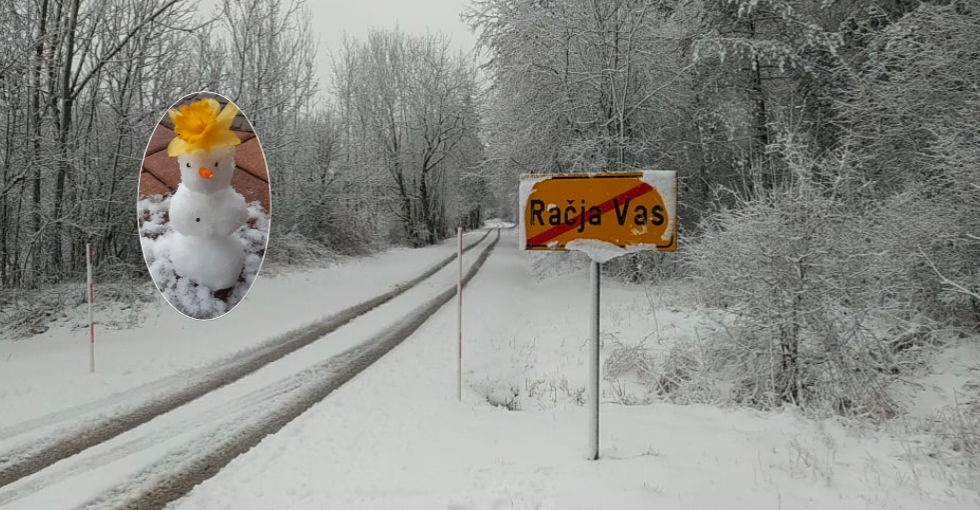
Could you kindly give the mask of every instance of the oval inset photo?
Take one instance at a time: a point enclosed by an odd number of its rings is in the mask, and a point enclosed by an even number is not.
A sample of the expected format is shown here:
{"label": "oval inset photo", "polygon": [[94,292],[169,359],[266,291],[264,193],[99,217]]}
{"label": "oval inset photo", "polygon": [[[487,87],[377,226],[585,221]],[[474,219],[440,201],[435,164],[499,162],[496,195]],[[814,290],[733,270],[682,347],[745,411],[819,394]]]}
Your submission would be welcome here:
{"label": "oval inset photo", "polygon": [[270,190],[268,172],[260,143],[245,115],[229,100],[215,93],[201,92],[183,98],[164,114],[150,138],[141,167],[137,205],[139,229],[144,257],[156,287],[173,307],[188,317],[205,320],[221,317],[243,300],[258,274],[266,250],[270,221]]}

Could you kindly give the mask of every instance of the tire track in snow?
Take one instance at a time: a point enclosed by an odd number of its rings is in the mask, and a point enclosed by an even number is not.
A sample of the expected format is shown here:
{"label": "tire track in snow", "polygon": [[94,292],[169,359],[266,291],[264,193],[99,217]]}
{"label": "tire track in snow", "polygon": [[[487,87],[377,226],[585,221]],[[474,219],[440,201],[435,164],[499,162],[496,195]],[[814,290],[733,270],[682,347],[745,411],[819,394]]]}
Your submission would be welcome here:
{"label": "tire track in snow", "polygon": [[[202,368],[170,376],[186,382],[179,387],[134,405],[123,406],[68,429],[58,429],[22,447],[0,453],[0,488],[46,468],[55,463],[117,436],[217,389],[232,383],[336,330],[360,316],[404,293],[435,274],[455,260],[458,255],[454,254],[440,261],[413,279],[400,283],[389,291],[340,311],[328,317],[286,333],[270,341]],[[49,420],[65,420],[66,410],[5,429],[8,438],[37,428]],[[492,231],[488,230],[480,239],[464,248],[465,253],[483,243]],[[141,389],[159,387],[159,382],[152,382],[135,389],[137,396]],[[77,407],[88,412],[93,408],[92,403]]]}
{"label": "tire track in snow", "polygon": [[[125,433],[99,445],[111,445],[111,448],[96,455],[80,460],[76,457],[65,463],[57,463],[0,491],[0,508],[44,490],[49,486],[64,482],[79,473],[101,468],[125,458],[135,453],[167,442],[193,428],[204,432],[201,436],[209,436],[221,427],[226,427],[235,421],[246,420],[257,412],[257,406],[267,406],[281,401],[302,386],[303,379],[293,376],[266,386],[196,415],[193,422],[183,421],[172,423],[150,435],[146,435],[120,442]],[[90,449],[80,455],[92,451]]]}
{"label": "tire track in snow", "polygon": [[[305,379],[303,386],[287,397],[270,412],[233,430],[221,430],[200,438],[182,449],[171,454],[140,474],[133,480],[110,490],[80,508],[86,510],[104,509],[125,510],[157,510],[184,496],[195,486],[212,477],[231,461],[261,442],[264,437],[273,434],[379,359],[406,339],[440,308],[453,299],[457,290],[455,284],[417,308],[390,327],[366,342],[318,364],[294,377]],[[476,275],[500,239],[500,232],[498,228],[496,236],[465,274],[463,281],[464,286]]]}

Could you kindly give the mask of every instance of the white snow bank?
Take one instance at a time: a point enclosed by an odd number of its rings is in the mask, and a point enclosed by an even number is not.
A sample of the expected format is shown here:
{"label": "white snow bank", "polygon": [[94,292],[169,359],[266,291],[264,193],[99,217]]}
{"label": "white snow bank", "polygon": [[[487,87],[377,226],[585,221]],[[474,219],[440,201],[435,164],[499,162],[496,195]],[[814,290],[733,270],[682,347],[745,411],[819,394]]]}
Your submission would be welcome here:
{"label": "white snow bank", "polygon": [[598,262],[603,263],[625,254],[643,251],[656,251],[658,246],[647,244],[639,244],[631,245],[625,248],[619,246],[605,241],[586,239],[571,240],[564,245],[566,250],[583,252],[593,260]]}
{"label": "white snow bank", "polygon": [[[974,338],[961,340],[959,344],[948,346],[931,359],[928,367],[915,377],[905,378],[890,388],[890,393],[904,408],[909,418],[916,420],[929,420],[934,418],[936,414],[952,406],[973,404],[980,407],[980,350],[980,346]],[[971,398],[976,400],[970,403]]]}

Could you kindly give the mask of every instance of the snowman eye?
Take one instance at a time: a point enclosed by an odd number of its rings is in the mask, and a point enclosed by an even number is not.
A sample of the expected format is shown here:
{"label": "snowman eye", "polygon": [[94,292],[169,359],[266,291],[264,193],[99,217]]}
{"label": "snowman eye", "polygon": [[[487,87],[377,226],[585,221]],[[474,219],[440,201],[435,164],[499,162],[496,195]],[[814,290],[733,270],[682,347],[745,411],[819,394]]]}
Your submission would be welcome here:
{"label": "snowman eye", "polygon": [[190,168],[189,167],[191,166],[189,162],[186,163],[186,167]]}
{"label": "snowman eye", "polygon": [[218,166],[218,162],[215,162],[215,168],[219,167]]}

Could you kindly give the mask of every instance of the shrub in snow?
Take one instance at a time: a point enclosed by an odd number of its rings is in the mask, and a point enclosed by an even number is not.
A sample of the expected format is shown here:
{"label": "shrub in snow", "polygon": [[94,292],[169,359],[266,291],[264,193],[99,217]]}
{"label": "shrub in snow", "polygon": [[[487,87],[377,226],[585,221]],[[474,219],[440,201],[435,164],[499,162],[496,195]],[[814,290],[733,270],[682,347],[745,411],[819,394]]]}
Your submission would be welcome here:
{"label": "shrub in snow", "polygon": [[975,402],[972,409],[962,404],[950,406],[939,410],[930,422],[932,432],[947,442],[950,449],[955,452],[959,452],[975,468],[980,468],[980,413],[975,409],[980,403]]}
{"label": "shrub in snow", "polygon": [[702,345],[674,344],[660,361],[653,388],[657,394],[671,402],[687,404],[694,403],[717,403],[724,400],[721,388],[724,384],[713,369],[705,363],[709,358]]}
{"label": "shrub in snow", "polygon": [[641,404],[649,401],[648,395],[637,396],[629,387],[636,386],[640,388],[651,388],[656,377],[656,360],[642,341],[636,344],[630,344],[613,338],[611,350],[603,363],[602,373],[605,379],[610,382],[613,394],[618,402],[625,404]]}
{"label": "shrub in snow", "polygon": [[589,256],[582,252],[576,251],[531,251],[524,253],[529,261],[531,273],[541,279],[545,279],[557,276],[563,276],[576,271],[583,271],[588,272],[590,261]]}
{"label": "shrub in snow", "polygon": [[[682,243],[675,252],[661,252],[653,251],[633,253],[618,257],[604,264],[604,273],[621,281],[633,283],[654,283],[663,282],[670,279],[688,276],[686,272],[688,267],[682,263],[687,245]],[[682,239],[686,238],[688,233],[679,227],[678,237]]]}
{"label": "shrub in snow", "polygon": [[[903,238],[894,237],[882,226],[894,224],[888,216],[894,209],[858,200],[846,194],[854,187],[837,178],[824,185],[802,176],[792,184],[715,216],[706,224],[703,235],[691,248],[689,260],[705,304],[726,308],[732,317],[725,334],[711,338],[705,362],[732,383],[729,394],[737,401],[767,408],[789,403],[847,414],[868,414],[877,417],[891,416],[897,409],[884,390],[890,376],[899,370],[900,360],[885,328],[910,327],[928,321],[921,312],[922,299],[928,299],[928,289],[916,280],[922,272],[908,269],[912,251],[908,240],[928,239],[928,227],[916,222],[906,223]],[[905,238],[905,247],[888,245]]]}
{"label": "shrub in snow", "polygon": [[336,259],[337,254],[324,244],[313,239],[308,238],[295,229],[279,234],[274,234],[270,242],[269,256],[272,261],[289,265],[310,267]]}
{"label": "shrub in snow", "polygon": [[509,386],[503,383],[485,380],[472,385],[473,389],[484,398],[486,402],[495,407],[502,407],[512,411],[516,411],[521,409],[519,399],[521,392],[519,388],[514,386]]}
{"label": "shrub in snow", "polygon": [[[929,227],[918,226],[892,238],[906,244],[906,252],[913,254],[921,244],[929,245],[923,252],[937,266],[933,269],[923,257],[911,261],[910,268],[922,274],[920,280],[928,280],[934,288],[922,295],[934,312],[956,315],[980,327],[980,290],[976,276],[980,271],[980,164],[980,87],[980,2],[975,0],[952,2],[923,2],[906,15],[868,37],[866,54],[853,69],[856,79],[841,91],[837,105],[862,172],[876,185],[893,196],[889,199],[894,229],[904,229],[906,223],[928,221]],[[940,210],[944,217],[938,222],[929,221]],[[933,299],[942,293],[942,303]],[[894,207],[904,201],[907,207]],[[937,271],[943,278],[935,278]]]}
{"label": "shrub in snow", "polygon": [[653,376],[655,361],[643,342],[633,345],[614,339],[612,349],[604,363],[603,373],[607,379],[615,379],[627,375],[632,375],[641,379],[648,379]]}

